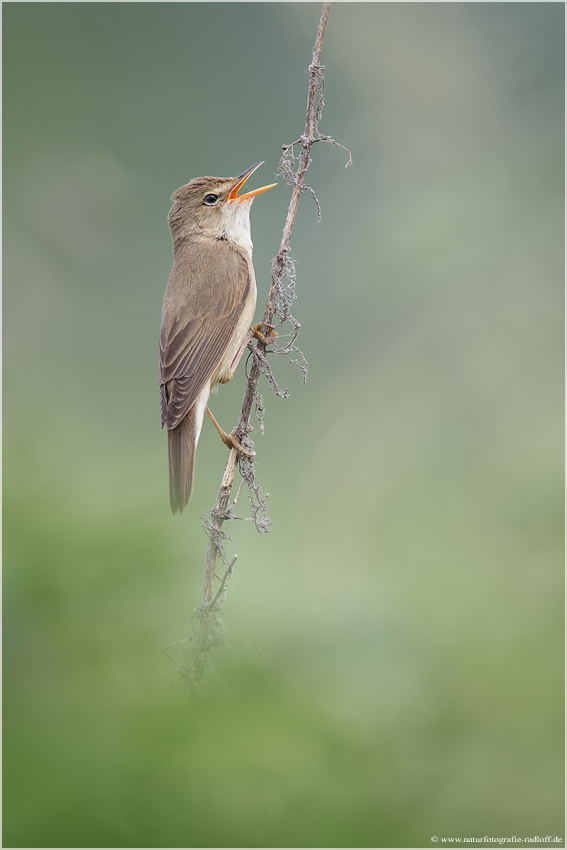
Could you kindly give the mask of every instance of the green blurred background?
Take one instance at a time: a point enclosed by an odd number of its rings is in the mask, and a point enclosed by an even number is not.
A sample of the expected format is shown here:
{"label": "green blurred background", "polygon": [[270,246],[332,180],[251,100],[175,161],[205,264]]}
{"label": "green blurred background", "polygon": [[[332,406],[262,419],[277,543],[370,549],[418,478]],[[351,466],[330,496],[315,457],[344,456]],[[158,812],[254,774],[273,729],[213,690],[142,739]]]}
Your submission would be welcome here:
{"label": "green blurred background", "polygon": [[[213,505],[227,453],[207,422],[200,440],[193,500],[182,518],[169,514],[165,434],[159,428],[157,353],[161,303],[172,260],[166,219],[171,191],[200,174],[231,176],[263,158],[254,186],[272,182],[282,148],[302,133],[309,65],[320,9],[319,3],[4,3],[4,847],[432,846],[431,836],[563,836],[563,638],[563,3],[340,3],[332,5],[324,48],[326,107],[320,129],[353,150],[353,168],[340,148],[316,145],[308,178],[322,204],[320,225],[310,196],[303,196],[291,247],[299,268],[295,312],[310,370],[307,386],[287,362],[273,362],[278,382],[292,393],[286,402],[266,390],[266,435],[256,433],[257,469],[274,526],[259,536],[251,522],[232,523],[229,553],[240,555],[224,608],[227,640],[198,699],[185,692],[164,647],[191,636],[191,612],[200,600],[206,539],[198,518]],[[278,188],[257,199],[251,214],[260,305],[265,299],[290,195],[282,180]],[[245,381],[243,368],[212,404],[225,429],[235,425]],[[187,643],[172,652],[185,663]]]}

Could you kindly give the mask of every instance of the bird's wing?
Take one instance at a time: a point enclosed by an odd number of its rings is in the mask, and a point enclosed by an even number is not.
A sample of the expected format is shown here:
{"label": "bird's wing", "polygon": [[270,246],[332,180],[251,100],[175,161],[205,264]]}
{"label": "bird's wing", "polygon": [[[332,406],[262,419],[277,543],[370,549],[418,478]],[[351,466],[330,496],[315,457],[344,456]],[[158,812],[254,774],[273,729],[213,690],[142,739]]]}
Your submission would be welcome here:
{"label": "bird's wing", "polygon": [[230,342],[253,285],[249,265],[243,254],[227,243],[217,241],[211,246],[200,243],[189,248],[175,260],[164,300],[160,338],[160,384],[162,424],[171,429],[177,426],[193,405],[222,362],[225,351]]}

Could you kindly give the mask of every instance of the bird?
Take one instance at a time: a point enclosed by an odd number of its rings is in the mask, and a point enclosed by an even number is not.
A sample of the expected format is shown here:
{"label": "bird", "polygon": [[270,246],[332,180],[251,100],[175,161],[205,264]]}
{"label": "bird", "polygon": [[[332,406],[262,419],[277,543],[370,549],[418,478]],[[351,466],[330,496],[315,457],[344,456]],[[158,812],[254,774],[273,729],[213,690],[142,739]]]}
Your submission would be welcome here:
{"label": "bird", "polygon": [[211,391],[218,385],[231,380],[244,350],[253,336],[267,343],[259,325],[251,327],[256,305],[257,291],[252,258],[253,248],[250,229],[250,210],[254,197],[278,185],[273,183],[238,196],[241,187],[263,162],[258,162],[234,178],[198,177],[176,190],[171,197],[173,204],[167,217],[173,245],[173,264],[163,301],[159,348],[159,366],[161,421],[168,435],[169,493],[171,511],[182,513],[192,495],[196,449],[206,411],[227,446],[244,451],[235,437],[222,431],[207,405]]}

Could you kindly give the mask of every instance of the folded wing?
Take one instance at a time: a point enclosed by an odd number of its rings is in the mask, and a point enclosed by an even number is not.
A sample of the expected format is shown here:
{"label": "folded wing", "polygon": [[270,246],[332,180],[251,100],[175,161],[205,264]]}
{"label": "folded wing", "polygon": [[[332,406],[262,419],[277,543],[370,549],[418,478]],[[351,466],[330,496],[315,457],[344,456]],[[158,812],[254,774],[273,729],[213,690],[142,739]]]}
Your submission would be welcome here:
{"label": "folded wing", "polygon": [[222,363],[249,295],[252,284],[248,262],[241,252],[228,243],[216,240],[209,246],[203,242],[181,249],[175,259],[164,300],[160,338],[160,388],[162,425],[172,430],[181,422]]}

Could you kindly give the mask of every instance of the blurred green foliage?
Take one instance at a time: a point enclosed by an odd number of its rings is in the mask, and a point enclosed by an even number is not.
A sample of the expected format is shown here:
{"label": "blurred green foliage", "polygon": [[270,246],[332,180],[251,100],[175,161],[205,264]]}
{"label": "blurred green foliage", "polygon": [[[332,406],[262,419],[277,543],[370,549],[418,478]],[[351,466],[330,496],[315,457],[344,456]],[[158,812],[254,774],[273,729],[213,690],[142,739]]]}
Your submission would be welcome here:
{"label": "blurred green foliage", "polygon": [[[332,5],[323,53],[327,102],[321,129],[352,149],[355,165],[345,171],[342,150],[316,145],[308,177],[324,208],[320,225],[311,198],[303,197],[291,248],[299,266],[296,310],[311,374],[306,388],[290,364],[274,362],[278,381],[293,393],[286,403],[266,390],[266,435],[256,439],[258,476],[270,495],[271,533],[258,536],[250,522],[233,523],[230,552],[240,554],[225,606],[228,647],[216,653],[207,686],[198,700],[184,692],[164,648],[191,635],[191,611],[199,603],[206,542],[198,517],[212,506],[227,454],[206,422],[199,447],[194,498],[181,520],[168,514],[165,436],[159,429],[157,346],[161,303],[172,256],[166,222],[170,192],[196,175],[232,175],[265,158],[258,180],[270,183],[282,146],[301,134],[318,3],[13,3],[4,5],[4,847],[431,846],[430,836],[562,835],[563,267],[563,104],[564,6],[556,3],[347,3]],[[264,299],[290,196],[283,182],[255,202],[252,217],[259,304]],[[225,429],[235,424],[244,386],[244,369],[212,402]],[[187,643],[170,650],[182,661]]]}

